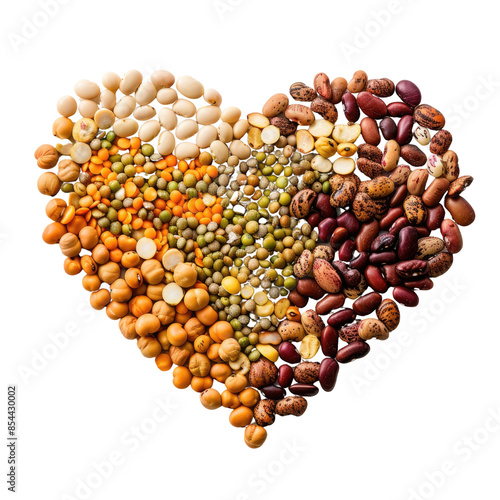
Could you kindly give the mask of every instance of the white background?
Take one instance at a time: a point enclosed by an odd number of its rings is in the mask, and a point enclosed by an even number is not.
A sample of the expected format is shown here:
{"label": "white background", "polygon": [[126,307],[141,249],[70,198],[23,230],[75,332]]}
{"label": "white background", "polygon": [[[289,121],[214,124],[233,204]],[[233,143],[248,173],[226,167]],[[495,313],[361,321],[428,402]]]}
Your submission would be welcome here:
{"label": "white background", "polygon": [[[40,1],[10,2],[0,21],[3,70],[1,80],[2,194],[0,198],[2,346],[1,355],[2,401],[6,401],[6,384],[18,385],[18,499],[120,498],[289,499],[336,497],[344,500],[499,499],[500,425],[498,295],[498,159],[497,146],[500,82],[497,17],[490,9],[491,2],[476,0],[466,7],[453,1],[363,0],[349,3],[318,1],[221,0],[218,10],[211,1],[52,1],[53,8],[44,25],[27,32],[27,22],[45,20]],[[190,74],[222,92],[225,105],[239,105],[245,114],[259,109],[270,94],[286,91],[293,81],[311,82],[317,72],[349,78],[355,69],[365,69],[371,77],[414,80],[422,88],[423,100],[446,113],[463,172],[476,177],[465,196],[476,208],[477,222],[463,230],[465,246],[448,275],[436,280],[434,290],[422,293],[419,309],[404,309],[402,324],[386,343],[373,343],[369,357],[342,368],[336,391],[313,398],[303,418],[278,418],[263,448],[252,451],[243,444],[243,430],[230,427],[225,408],[211,413],[201,407],[196,393],[176,390],[171,384],[171,373],[162,373],[123,337],[104,313],[91,310],[79,278],[64,275],[59,249],[43,244],[40,233],[48,222],[43,210],[47,201],[35,188],[39,174],[32,153],[40,143],[56,143],[50,132],[58,96],[72,92],[74,83],[82,77],[97,81],[106,70],[124,72],[133,67],[147,74],[160,67],[179,75]],[[2,479],[6,470],[6,448],[1,446]],[[141,428],[141,440],[131,437],[134,429]],[[28,367],[35,371],[25,376],[20,372]],[[171,407],[165,420],[164,404]]]}

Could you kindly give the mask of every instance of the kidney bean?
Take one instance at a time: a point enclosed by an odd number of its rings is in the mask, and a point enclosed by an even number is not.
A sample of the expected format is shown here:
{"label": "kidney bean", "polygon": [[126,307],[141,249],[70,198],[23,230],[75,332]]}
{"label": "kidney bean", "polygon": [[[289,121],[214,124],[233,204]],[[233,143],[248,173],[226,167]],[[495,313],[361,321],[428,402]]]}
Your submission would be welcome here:
{"label": "kidney bean", "polygon": [[405,103],[401,102],[394,102],[387,105],[388,112],[390,116],[395,117],[401,117],[407,115],[413,115],[413,111],[412,107]]}
{"label": "kidney bean", "polygon": [[363,270],[366,266],[367,265],[369,260],[369,256],[367,252],[360,252],[358,256],[354,257],[350,262],[349,265],[352,269]]}
{"label": "kidney bean", "polygon": [[406,144],[401,147],[400,155],[408,163],[413,166],[421,166],[425,165],[427,161],[427,157],[425,153],[420,150],[417,146],[410,144]]}
{"label": "kidney bean", "polygon": [[282,360],[288,363],[293,364],[299,363],[301,360],[301,356],[294,344],[288,341],[285,341],[279,344],[278,351],[279,355]]}
{"label": "kidney bean", "polygon": [[462,226],[467,226],[471,224],[475,219],[475,213],[473,208],[466,199],[459,195],[455,197],[446,196],[445,201],[445,207],[450,213],[454,221],[458,224]]}
{"label": "kidney bean", "polygon": [[345,273],[348,269],[348,267],[346,263],[342,261],[338,260],[336,260],[331,262],[336,271],[340,274],[341,274]]}
{"label": "kidney bean", "polygon": [[272,386],[267,386],[260,389],[260,390],[264,395],[266,398],[274,400],[279,400],[284,398],[286,394],[286,392],[284,388],[279,386],[271,385]]}
{"label": "kidney bean", "polygon": [[298,292],[296,288],[289,293],[288,298],[292,304],[300,308],[306,307],[307,304],[309,299]]}
{"label": "kidney bean", "polygon": [[321,221],[318,225],[318,230],[319,240],[325,242],[329,241],[334,231],[337,227],[337,221],[333,218],[326,218]]}
{"label": "kidney bean", "polygon": [[402,184],[396,188],[391,197],[389,205],[391,208],[395,208],[400,206],[403,202],[406,197],[408,192],[406,184]]}
{"label": "kidney bean", "polygon": [[369,264],[377,266],[384,264],[389,264],[395,262],[397,258],[396,252],[392,251],[386,251],[384,252],[376,253],[372,253],[369,258]]}
{"label": "kidney bean", "polygon": [[374,266],[370,264],[366,268],[364,272],[365,279],[370,287],[375,291],[381,293],[385,293],[388,289],[388,285],[383,276],[379,268]]}
{"label": "kidney bean", "polygon": [[307,397],[314,396],[319,393],[319,388],[312,384],[306,384],[298,383],[290,386],[289,389],[291,393],[296,395],[301,396]]}
{"label": "kidney bean", "polygon": [[[388,230],[395,220],[396,220],[404,215],[404,211],[403,211],[402,207],[398,206],[389,209],[386,214],[383,218],[379,220],[380,230]],[[405,186],[399,186],[402,187],[407,187]]]}
{"label": "kidney bean", "polygon": [[348,232],[350,236],[356,236],[359,230],[360,226],[359,222],[355,216],[351,211],[344,211],[336,220],[339,227],[345,228]]}
{"label": "kidney bean", "polygon": [[462,236],[460,230],[458,226],[453,220],[449,219],[444,219],[440,227],[441,233],[446,246],[447,250],[452,254],[458,253],[463,247],[463,241]]}
{"label": "kidney bean", "polygon": [[402,281],[399,275],[397,274],[396,269],[396,263],[392,263],[394,264],[390,264],[382,266],[382,271],[386,281],[392,287],[400,285]]}
{"label": "kidney bean", "polygon": [[290,386],[293,381],[293,379],[294,371],[292,367],[286,364],[284,364],[279,367],[278,372],[278,383],[281,387],[285,388]]}
{"label": "kidney bean", "polygon": [[415,226],[419,235],[419,238],[426,237],[430,235],[430,232],[428,228],[423,226]]}
{"label": "kidney bean", "polygon": [[419,235],[418,230],[412,226],[408,226],[401,229],[399,233],[399,237],[397,249],[397,253],[399,260],[403,261],[412,259],[415,255],[417,251]]}
{"label": "kidney bean", "polygon": [[359,252],[369,251],[372,242],[377,236],[380,228],[378,221],[374,219],[372,221],[362,224],[358,234],[355,239],[356,249]]}
{"label": "kidney bean", "polygon": [[349,236],[349,234],[346,228],[342,227],[337,227],[334,231],[330,239],[330,245],[334,248],[332,249],[337,249],[341,246],[344,241],[346,241]]}
{"label": "kidney bean", "polygon": [[345,308],[334,313],[328,318],[327,323],[334,328],[338,328],[345,324],[353,322],[355,320],[356,316],[355,312],[349,308]]}
{"label": "kidney bean", "polygon": [[404,216],[402,216],[395,221],[389,230],[390,233],[396,236],[398,235],[402,228],[403,228],[409,225],[409,223],[408,219]]}
{"label": "kidney bean", "polygon": [[360,124],[362,137],[366,143],[375,146],[379,144],[381,139],[377,122],[372,118],[366,117],[361,120]]}
{"label": "kidney bean", "polygon": [[328,314],[335,309],[342,307],[345,301],[345,297],[342,292],[335,294],[329,294],[320,300],[316,303],[315,308],[316,312],[320,315],[324,315]]}
{"label": "kidney bean", "polygon": [[385,139],[388,140],[396,139],[398,129],[396,124],[391,117],[386,117],[381,120],[379,126],[380,130]]}
{"label": "kidney bean", "polygon": [[396,141],[401,145],[405,145],[410,143],[413,137],[412,129],[413,127],[413,115],[404,115],[399,121],[397,127],[397,132]]}
{"label": "kidney bean", "polygon": [[315,204],[316,209],[320,211],[321,215],[325,218],[336,218],[337,214],[336,210],[330,203],[330,196],[323,193],[319,193],[316,199]]}
{"label": "kidney bean", "polygon": [[353,240],[349,239],[348,238],[341,246],[339,250],[338,256],[340,260],[345,261],[350,261],[352,258],[355,248],[355,244]]}
{"label": "kidney bean", "polygon": [[324,391],[329,392],[333,390],[336,384],[337,379],[339,370],[339,366],[338,362],[334,359],[326,358],[321,361],[319,372],[319,382],[321,386]]}
{"label": "kidney bean", "polygon": [[414,259],[400,262],[396,264],[396,271],[398,275],[405,279],[412,278],[421,277],[427,274],[428,268],[428,262],[423,260]]}
{"label": "kidney bean", "polygon": [[353,303],[352,307],[356,314],[361,316],[365,316],[371,313],[376,310],[382,301],[382,296],[376,292],[372,292],[357,298]]}
{"label": "kidney bean", "polygon": [[399,97],[407,104],[414,107],[420,104],[421,100],[421,93],[418,87],[412,82],[408,80],[401,80],[396,86],[396,92]]}
{"label": "kidney bean", "polygon": [[339,350],[337,354],[336,360],[340,363],[348,363],[354,360],[362,358],[368,354],[370,350],[369,344],[361,340],[350,343],[344,347]]}
{"label": "kidney bean", "polygon": [[393,290],[393,296],[396,301],[408,307],[416,307],[419,302],[419,297],[414,291],[403,286],[396,286]]}
{"label": "kidney bean", "polygon": [[449,189],[450,183],[446,178],[443,177],[439,178],[435,178],[428,187],[427,187],[422,196],[422,200],[427,207],[432,207],[438,204]]}
{"label": "kidney bean", "polygon": [[322,298],[326,293],[317,283],[314,279],[310,278],[304,278],[298,280],[297,285],[297,290],[300,294],[313,299],[318,300]]}
{"label": "kidney bean", "polygon": [[382,252],[393,248],[396,242],[396,237],[389,233],[385,233],[378,235],[372,243],[370,249],[373,252]]}
{"label": "kidney bean", "polygon": [[361,108],[365,115],[374,119],[381,119],[387,115],[387,108],[385,103],[383,100],[367,91],[363,91],[358,94],[357,99],[358,106]]}
{"label": "kidney bean", "polygon": [[310,214],[307,218],[307,222],[314,228],[318,226],[322,219],[320,214],[315,212],[315,213]]}
{"label": "kidney bean", "polygon": [[427,211],[426,227],[431,231],[435,230],[440,228],[442,222],[445,216],[445,212],[444,208],[440,203],[434,207],[429,207]]}
{"label": "kidney bean", "polygon": [[360,112],[358,104],[354,95],[347,91],[342,95],[342,104],[344,112],[346,119],[350,122],[357,122],[360,116]]}
{"label": "kidney bean", "polygon": [[322,330],[320,339],[322,352],[325,356],[333,358],[336,356],[338,349],[338,333],[336,329],[330,325],[328,325]]}
{"label": "kidney bean", "polygon": [[416,288],[422,290],[428,290],[432,289],[434,285],[431,279],[427,277],[418,279],[411,280],[407,280],[403,282],[404,286],[408,288]]}
{"label": "kidney bean", "polygon": [[361,281],[362,276],[359,270],[353,269],[349,269],[343,273],[342,274],[342,278],[346,286],[350,288],[354,288],[358,286]]}

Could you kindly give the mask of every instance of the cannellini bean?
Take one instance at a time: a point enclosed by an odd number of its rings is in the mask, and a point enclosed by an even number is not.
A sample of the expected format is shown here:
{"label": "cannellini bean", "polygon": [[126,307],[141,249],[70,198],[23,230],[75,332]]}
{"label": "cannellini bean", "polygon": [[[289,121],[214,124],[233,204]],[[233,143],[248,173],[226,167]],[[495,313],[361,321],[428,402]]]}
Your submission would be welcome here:
{"label": "cannellini bean", "polygon": [[138,135],[142,142],[150,142],[160,133],[161,127],[159,122],[155,120],[150,120],[145,123],[140,127]]}
{"label": "cannellini bean", "polygon": [[204,125],[210,125],[215,123],[219,120],[221,115],[221,109],[217,106],[206,106],[198,109],[196,115],[196,119],[199,124]]}
{"label": "cannellini bean", "polygon": [[168,71],[164,70],[157,70],[152,73],[151,77],[151,81],[155,86],[158,90],[171,87],[175,83],[175,78],[173,74]]}
{"label": "cannellini bean", "polygon": [[79,80],[75,85],[74,89],[77,96],[83,99],[93,99],[99,96],[100,92],[99,86],[95,83],[88,80]]}
{"label": "cannellini bean", "polygon": [[82,116],[82,117],[89,118],[93,118],[96,113],[99,109],[99,106],[92,100],[85,99],[80,101],[78,108],[79,111]]}
{"label": "cannellini bean", "polygon": [[113,92],[116,92],[119,88],[121,80],[121,77],[117,74],[113,72],[108,72],[103,75],[102,79],[102,83],[106,89],[107,89]]}
{"label": "cannellini bean", "polygon": [[210,126],[205,126],[200,129],[197,135],[196,143],[199,147],[203,149],[208,148],[213,141],[217,140],[218,136],[218,132],[216,127],[209,125]]}
{"label": "cannellini bean", "polygon": [[249,158],[251,154],[251,150],[245,143],[240,140],[235,140],[231,142],[230,147],[230,151],[232,155],[236,155],[240,160],[244,160]]}
{"label": "cannellini bean", "polygon": [[196,144],[188,142],[182,142],[176,146],[175,151],[175,155],[179,159],[189,159],[194,158],[198,156],[200,151],[198,146]]}
{"label": "cannellini bean", "polygon": [[225,122],[222,122],[218,129],[218,135],[221,142],[227,143],[233,140],[233,129],[229,123]]}
{"label": "cannellini bean", "polygon": [[226,108],[222,111],[221,116],[222,121],[226,122],[232,125],[233,125],[240,119],[241,115],[241,110],[236,107],[232,106]]}
{"label": "cannellini bean", "polygon": [[117,136],[122,137],[128,137],[136,133],[138,129],[138,124],[135,120],[131,119],[119,119],[114,123],[113,130]]}
{"label": "cannellini bean", "polygon": [[175,145],[175,138],[173,134],[169,131],[165,130],[159,136],[157,149],[159,154],[163,155],[163,156],[171,154],[173,152]]}
{"label": "cannellini bean", "polygon": [[169,108],[162,108],[158,115],[160,124],[167,130],[173,130],[177,125],[178,120],[176,114]]}
{"label": "cannellini bean", "polygon": [[226,144],[221,141],[213,141],[210,147],[210,151],[215,161],[219,164],[226,162],[229,157],[229,150]]}
{"label": "cannellini bean", "polygon": [[178,95],[176,90],[171,88],[163,88],[158,91],[157,96],[157,100],[160,104],[167,105],[174,103],[178,99]]}
{"label": "cannellini bean", "polygon": [[201,97],[204,93],[204,88],[202,84],[197,80],[189,76],[182,76],[177,79],[176,86],[177,90],[183,95],[191,99],[196,99]]}
{"label": "cannellini bean", "polygon": [[191,102],[187,100],[183,99],[179,99],[173,104],[172,109],[176,114],[186,118],[189,118],[195,115],[196,111],[195,105]]}
{"label": "cannellini bean", "polygon": [[145,81],[140,85],[135,94],[135,98],[137,102],[140,106],[146,105],[152,102],[156,98],[157,90],[154,84],[149,81]]}
{"label": "cannellini bean", "polygon": [[240,139],[247,133],[249,126],[249,122],[245,119],[239,119],[233,126],[233,135],[235,139]]}
{"label": "cannellini bean", "polygon": [[220,106],[222,102],[222,97],[220,93],[217,90],[213,89],[207,89],[204,94],[203,97],[205,101],[209,104],[217,106]]}
{"label": "cannellini bean", "polygon": [[134,97],[130,96],[125,96],[118,101],[113,110],[114,113],[117,118],[125,118],[131,115],[134,110],[136,106],[136,102]]}
{"label": "cannellini bean", "polygon": [[136,91],[139,86],[142,82],[143,77],[141,73],[137,70],[130,70],[125,74],[120,83],[119,87],[121,92],[126,95],[129,95]]}
{"label": "cannellini bean", "polygon": [[196,121],[189,119],[184,120],[176,127],[175,132],[176,137],[180,140],[185,140],[195,135],[198,131],[199,127]]}
{"label": "cannellini bean", "polygon": [[77,105],[76,100],[71,96],[67,95],[61,97],[57,102],[57,110],[61,115],[65,117],[69,117],[75,114],[77,110]]}
{"label": "cannellini bean", "polygon": [[109,110],[113,110],[116,104],[116,94],[112,91],[108,89],[105,89],[101,92],[100,99],[103,107],[109,109]]}
{"label": "cannellini bean", "polygon": [[152,118],[156,115],[156,111],[154,107],[147,105],[149,106],[141,106],[135,109],[134,113],[133,114],[134,118],[141,121],[148,120]]}

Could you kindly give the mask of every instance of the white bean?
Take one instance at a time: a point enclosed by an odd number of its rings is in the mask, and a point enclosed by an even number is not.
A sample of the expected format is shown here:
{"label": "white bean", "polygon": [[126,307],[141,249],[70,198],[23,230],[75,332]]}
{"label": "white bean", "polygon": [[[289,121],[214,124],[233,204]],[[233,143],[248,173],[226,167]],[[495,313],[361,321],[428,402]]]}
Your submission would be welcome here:
{"label": "white bean", "polygon": [[179,159],[189,159],[194,158],[198,156],[200,152],[199,148],[196,144],[188,142],[182,142],[176,146],[175,151],[175,156]]}
{"label": "white bean", "polygon": [[135,108],[136,104],[135,98],[129,95],[130,96],[125,96],[118,101],[113,110],[116,117],[119,118],[125,118],[131,115]]}
{"label": "white bean", "polygon": [[177,79],[176,86],[177,90],[186,97],[192,99],[196,99],[201,97],[204,93],[204,88],[202,84],[197,80],[189,76],[182,76]]}
{"label": "white bean", "polygon": [[233,134],[235,139],[240,139],[247,133],[249,126],[249,122],[245,119],[239,119],[233,126]]}
{"label": "white bean", "polygon": [[233,129],[230,124],[224,122],[222,123],[221,123],[218,129],[218,135],[221,142],[227,143],[233,140]]}
{"label": "white bean", "polygon": [[78,109],[82,117],[87,118],[93,118],[99,108],[98,105],[92,100],[85,99],[81,100],[78,106]]}
{"label": "white bean", "polygon": [[167,88],[163,88],[158,91],[157,96],[157,100],[160,104],[167,105],[174,103],[178,99],[178,95],[176,90],[175,89]]}
{"label": "white bean", "polygon": [[186,118],[190,118],[195,115],[196,111],[195,105],[191,102],[187,100],[183,99],[178,99],[172,106],[172,110],[178,115]]}
{"label": "white bean", "polygon": [[244,160],[249,158],[251,154],[251,150],[250,147],[240,140],[235,140],[231,142],[230,147],[230,151],[232,155],[236,155],[240,160]]}
{"label": "white bean", "polygon": [[169,108],[162,108],[158,115],[159,120],[162,126],[167,130],[172,130],[176,127],[178,122],[177,115]]}
{"label": "white bean", "polygon": [[160,123],[156,120],[151,120],[141,125],[138,134],[139,139],[144,142],[150,142],[160,133],[161,129]]}
{"label": "white bean", "polygon": [[164,88],[168,88],[172,86],[175,82],[175,78],[173,74],[165,70],[157,70],[152,73],[151,77],[151,81],[155,86],[158,90]]}
{"label": "white bean", "polygon": [[75,85],[74,90],[78,97],[82,99],[93,99],[99,96],[100,92],[99,86],[95,83],[88,80],[79,80]]}
{"label": "white bean", "polygon": [[171,154],[173,152],[175,145],[175,137],[170,131],[166,130],[160,134],[158,141],[157,149],[158,153],[164,156]]}
{"label": "white bean", "polygon": [[229,150],[226,144],[218,140],[212,142],[210,147],[210,151],[216,163],[221,164],[227,161],[229,157]]}
{"label": "white bean", "polygon": [[116,93],[108,89],[104,89],[101,93],[100,97],[103,107],[109,109],[109,110],[113,110],[116,104]]}
{"label": "white bean", "polygon": [[217,140],[218,136],[218,132],[215,126],[210,125],[208,126],[201,127],[198,133],[196,138],[196,142],[199,147],[203,149],[208,148],[213,141]]}
{"label": "white bean", "polygon": [[209,104],[217,106],[220,106],[222,102],[222,97],[220,93],[217,90],[213,89],[207,89],[204,94],[203,97],[205,101]]}
{"label": "white bean", "polygon": [[124,76],[121,81],[119,87],[121,92],[126,95],[129,95],[136,91],[139,86],[142,82],[143,77],[141,73],[137,70],[133,69],[128,71]]}
{"label": "white bean", "polygon": [[189,119],[184,120],[176,127],[175,132],[176,137],[180,140],[185,140],[195,135],[198,131],[199,127],[196,121]]}
{"label": "white bean", "polygon": [[196,119],[199,124],[204,125],[210,125],[216,123],[220,119],[221,115],[221,109],[217,106],[206,106],[198,109],[196,115]]}
{"label": "white bean", "polygon": [[226,122],[232,125],[233,125],[240,119],[241,115],[241,110],[236,107],[232,106],[225,108],[222,112],[221,117],[222,121]]}
{"label": "white bean", "polygon": [[57,110],[61,115],[65,117],[69,117],[75,114],[77,110],[77,101],[71,96],[67,95],[61,97],[57,102]]}
{"label": "white bean", "polygon": [[141,106],[135,109],[133,115],[135,119],[142,121],[148,120],[152,118],[156,115],[156,111],[154,107],[147,105],[149,106]]}
{"label": "white bean", "polygon": [[102,79],[102,83],[106,89],[107,89],[113,92],[116,92],[119,88],[121,80],[121,77],[117,74],[113,72],[108,72],[103,75]]}
{"label": "white bean", "polygon": [[115,122],[113,126],[113,130],[117,136],[122,137],[128,137],[136,133],[138,129],[138,124],[135,120],[131,119],[120,119]]}
{"label": "white bean", "polygon": [[144,81],[139,87],[136,92],[135,97],[137,103],[141,106],[146,105],[152,102],[156,98],[157,90],[155,86],[152,82],[148,81]]}

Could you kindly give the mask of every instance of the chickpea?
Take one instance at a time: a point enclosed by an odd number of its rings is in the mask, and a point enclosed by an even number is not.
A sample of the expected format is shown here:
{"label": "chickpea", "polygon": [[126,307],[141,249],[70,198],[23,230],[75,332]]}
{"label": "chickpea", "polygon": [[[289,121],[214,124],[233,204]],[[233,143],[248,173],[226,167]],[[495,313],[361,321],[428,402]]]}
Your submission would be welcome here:
{"label": "chickpea", "polygon": [[209,358],[210,359],[218,363],[222,361],[220,357],[219,356],[219,349],[221,344],[217,343],[212,343],[209,347],[206,353]]}
{"label": "chickpea", "polygon": [[233,374],[226,379],[225,384],[227,389],[231,392],[236,394],[242,391],[247,386],[248,382],[246,376],[241,374]]}
{"label": "chickpea", "polygon": [[84,289],[90,292],[94,292],[98,291],[102,283],[98,276],[96,275],[85,275],[82,280],[82,284]]}
{"label": "chickpea", "polygon": [[224,383],[228,377],[232,374],[232,369],[227,365],[223,363],[217,363],[212,366],[210,372],[210,376],[219,382]]}
{"label": "chickpea", "polygon": [[258,425],[254,424],[251,424],[246,427],[244,435],[244,439],[246,444],[251,448],[255,449],[260,447],[265,441],[267,437],[267,433],[266,429]]}
{"label": "chickpea", "polygon": [[220,393],[215,389],[211,388],[202,392],[200,396],[200,400],[203,406],[209,410],[213,410],[218,408],[222,405],[222,401]]}
{"label": "chickpea", "polygon": [[111,300],[110,292],[106,289],[101,289],[90,294],[90,306],[97,310],[101,310],[109,304]]}
{"label": "chickpea", "polygon": [[245,427],[250,424],[253,418],[253,410],[245,406],[240,406],[232,411],[229,416],[229,421],[233,426],[238,427]]}
{"label": "chickpea", "polygon": [[167,337],[170,343],[175,346],[182,346],[187,340],[187,332],[182,328],[181,324],[177,323],[172,323],[167,329]]}
{"label": "chickpea", "polygon": [[170,357],[167,353],[160,353],[155,359],[156,364],[158,368],[162,371],[166,371],[170,370],[173,365],[173,363]]}
{"label": "chickpea", "polygon": [[136,326],[136,330],[137,334],[143,337],[147,336],[147,335],[155,333],[160,327],[160,322],[158,318],[150,313],[142,315],[137,319]]}
{"label": "chickpea", "polygon": [[176,388],[180,389],[184,389],[188,387],[191,383],[192,375],[188,368],[183,366],[179,366],[174,369],[173,374],[173,383]]}
{"label": "chickpea", "polygon": [[106,306],[106,313],[109,318],[113,320],[117,320],[127,315],[129,311],[129,307],[127,303],[123,303],[112,301]]}
{"label": "chickpea", "polygon": [[239,394],[239,398],[241,402],[244,406],[251,407],[255,406],[260,400],[260,395],[258,391],[256,389],[252,388],[247,388],[240,392]]}
{"label": "chickpea", "polygon": [[161,352],[161,346],[159,342],[153,337],[140,337],[137,341],[137,345],[143,355],[148,358],[156,358]]}
{"label": "chickpea", "polygon": [[76,275],[80,273],[82,269],[80,257],[76,256],[78,257],[72,257],[74,258],[67,257],[64,262],[64,268],[65,272],[69,275]]}
{"label": "chickpea", "polygon": [[192,389],[196,392],[200,392],[200,393],[207,389],[211,388],[213,383],[213,379],[209,376],[202,377],[194,376],[193,377],[191,381],[191,385]]}
{"label": "chickpea", "polygon": [[191,356],[189,363],[189,369],[194,376],[203,378],[207,376],[210,371],[211,365],[210,361],[206,355],[201,353],[196,353]]}
{"label": "chickpea", "polygon": [[167,336],[166,329],[162,330],[156,334],[157,339],[160,343],[162,345],[162,349],[166,351],[168,351],[170,347],[170,343],[168,340]]}
{"label": "chickpea", "polygon": [[237,395],[230,392],[230,391],[226,390],[224,391],[223,391],[221,395],[222,405],[227,408],[234,409],[240,406],[241,406],[241,402],[239,400]]}

